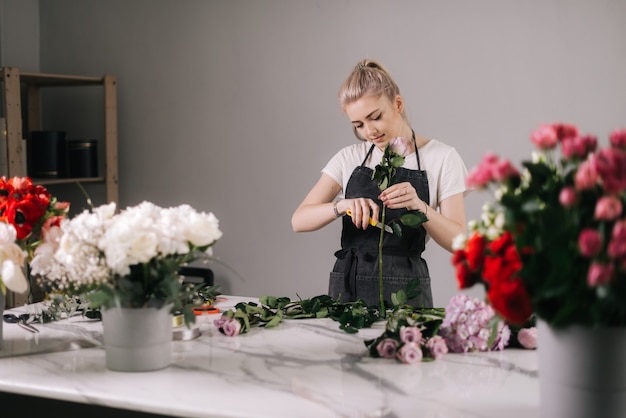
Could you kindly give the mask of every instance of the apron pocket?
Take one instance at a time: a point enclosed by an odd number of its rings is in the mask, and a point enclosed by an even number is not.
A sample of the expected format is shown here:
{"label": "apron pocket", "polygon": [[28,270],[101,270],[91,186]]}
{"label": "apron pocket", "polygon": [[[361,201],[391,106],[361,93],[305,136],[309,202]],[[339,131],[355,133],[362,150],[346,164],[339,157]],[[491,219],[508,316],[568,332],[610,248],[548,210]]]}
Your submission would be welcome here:
{"label": "apron pocket", "polygon": [[[356,275],[356,293],[354,299],[363,299],[367,305],[379,305],[379,276],[370,276]],[[389,277],[383,276],[383,296],[385,303],[391,306],[391,294],[397,292],[402,289],[406,290],[407,285],[413,279],[404,277]],[[430,284],[430,278],[422,278],[418,287],[420,293],[417,297],[407,301],[408,304],[418,307],[427,307],[429,308],[433,306],[432,294]]]}

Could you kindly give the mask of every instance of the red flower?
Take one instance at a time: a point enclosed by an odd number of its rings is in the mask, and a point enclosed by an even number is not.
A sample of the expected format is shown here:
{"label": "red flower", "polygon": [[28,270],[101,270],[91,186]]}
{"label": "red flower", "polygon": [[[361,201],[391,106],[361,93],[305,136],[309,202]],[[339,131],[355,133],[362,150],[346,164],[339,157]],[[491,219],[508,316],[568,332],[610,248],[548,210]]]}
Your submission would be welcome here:
{"label": "red flower", "polygon": [[523,324],[528,321],[533,311],[530,298],[524,285],[519,277],[509,280],[502,280],[497,282],[490,286],[487,295],[494,310],[512,324],[519,325]]}
{"label": "red flower", "polygon": [[486,238],[482,236],[476,232],[468,239],[466,246],[465,254],[467,261],[468,266],[470,270],[475,272],[479,270],[483,264],[484,256],[484,252],[486,245]]}
{"label": "red flower", "polygon": [[482,275],[484,280],[491,286],[498,282],[507,281],[522,268],[522,264],[510,233],[506,231],[501,237],[490,243],[488,247],[492,254],[485,256],[484,262],[484,266]]}

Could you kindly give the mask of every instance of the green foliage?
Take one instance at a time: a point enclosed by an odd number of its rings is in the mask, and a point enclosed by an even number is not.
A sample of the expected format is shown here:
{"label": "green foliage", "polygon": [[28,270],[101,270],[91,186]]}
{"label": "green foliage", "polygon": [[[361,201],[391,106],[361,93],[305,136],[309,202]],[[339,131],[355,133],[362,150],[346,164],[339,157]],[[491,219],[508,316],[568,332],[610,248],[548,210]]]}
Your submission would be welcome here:
{"label": "green foliage", "polygon": [[276,326],[286,319],[329,318],[339,323],[339,328],[347,333],[357,333],[359,329],[371,327],[375,322],[386,319],[388,313],[392,314],[391,321],[397,315],[405,315],[410,312],[422,315],[434,315],[438,317],[445,314],[445,310],[441,308],[420,308],[409,305],[405,303],[419,294],[419,279],[412,279],[406,288],[392,294],[393,307],[385,307],[385,313],[381,312],[378,306],[367,306],[362,299],[352,302],[340,302],[327,295],[320,295],[307,299],[292,300],[287,297],[263,296],[259,298],[259,303],[253,302],[239,303],[232,309],[223,313],[226,317],[239,319],[242,325],[241,333],[246,333],[254,326],[269,328]]}

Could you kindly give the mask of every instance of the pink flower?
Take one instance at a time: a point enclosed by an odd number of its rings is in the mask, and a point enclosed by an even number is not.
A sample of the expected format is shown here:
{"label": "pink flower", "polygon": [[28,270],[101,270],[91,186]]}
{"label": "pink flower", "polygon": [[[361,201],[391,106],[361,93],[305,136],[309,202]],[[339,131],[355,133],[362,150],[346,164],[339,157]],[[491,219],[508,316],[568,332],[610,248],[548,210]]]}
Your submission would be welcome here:
{"label": "pink flower", "polygon": [[537,330],[535,326],[530,328],[524,328],[519,330],[517,338],[519,342],[524,348],[529,349],[537,349]]}
{"label": "pink flower", "polygon": [[549,149],[553,149],[557,145],[558,141],[557,133],[553,125],[544,124],[539,126],[536,130],[531,133],[531,140],[538,148],[546,150]]}
{"label": "pink flower", "polygon": [[391,140],[389,144],[391,151],[402,156],[406,156],[410,152],[411,148],[409,141],[402,137],[398,137]]}
{"label": "pink flower", "polygon": [[225,315],[221,315],[220,317],[214,320],[214,323],[215,327],[219,329],[223,327],[229,318]]}
{"label": "pink flower", "polygon": [[559,200],[562,206],[567,207],[571,207],[576,203],[577,199],[577,194],[574,188],[570,186],[565,186],[559,194]]}
{"label": "pink flower", "polygon": [[421,362],[423,357],[422,349],[418,344],[414,343],[408,343],[403,345],[396,353],[396,357],[403,363],[408,364],[415,364]]}
{"label": "pink flower", "polygon": [[594,287],[607,284],[614,280],[615,273],[615,269],[613,264],[602,264],[597,262],[591,263],[588,273],[587,282],[590,287]]}
{"label": "pink flower", "polygon": [[426,344],[426,347],[429,351],[431,356],[435,359],[439,359],[448,353],[448,348],[444,338],[438,335],[436,335],[429,339]]}
{"label": "pink flower", "polygon": [[591,258],[598,254],[602,247],[602,238],[600,233],[596,230],[592,228],[586,228],[579,233],[578,243],[579,249],[582,255],[586,257]]}
{"label": "pink flower", "polygon": [[552,125],[556,133],[557,137],[559,141],[563,141],[564,139],[579,136],[578,128],[574,125],[562,123],[556,123]]}
{"label": "pink flower", "polygon": [[603,188],[609,193],[618,193],[626,191],[626,151],[616,148],[605,148],[597,152],[594,158],[591,159],[591,163],[602,181]]}
{"label": "pink flower", "polygon": [[376,348],[380,357],[387,358],[392,358],[396,355],[396,351],[398,343],[396,340],[390,338],[386,338],[379,342]]}
{"label": "pink flower", "polygon": [[594,218],[598,220],[608,220],[608,221],[616,219],[622,214],[623,206],[621,200],[614,195],[601,197],[597,202],[595,208],[594,214]]}
{"label": "pink flower", "polygon": [[502,181],[514,177],[519,177],[520,175],[517,169],[507,160],[500,160],[491,166],[492,174],[493,179],[497,181]]}
{"label": "pink flower", "polygon": [[596,186],[599,180],[599,176],[594,166],[591,162],[591,160],[586,160],[580,164],[575,175],[575,186],[577,190],[583,190],[590,189]]}
{"label": "pink flower", "polygon": [[621,130],[616,130],[611,133],[609,137],[611,146],[616,148],[625,149],[626,149],[626,129],[619,129]]}
{"label": "pink flower", "polygon": [[493,180],[492,171],[492,165],[498,162],[498,158],[495,154],[491,153],[486,153],[481,160],[479,164],[471,169],[466,180],[468,187],[484,188]]}
{"label": "pink flower", "polygon": [[422,334],[419,328],[412,326],[401,326],[400,331],[400,338],[403,343],[410,343],[414,342],[415,343],[420,344],[422,339]]}
{"label": "pink flower", "polygon": [[233,318],[229,318],[223,325],[220,330],[227,336],[231,337],[239,335],[239,334],[241,330],[241,324],[238,319]]}
{"label": "pink flower", "polygon": [[470,187],[481,189],[486,188],[489,183],[493,181],[502,181],[520,176],[518,170],[507,160],[503,160],[493,153],[488,153],[483,156],[479,165],[471,169],[466,180],[466,184]]}
{"label": "pink flower", "polygon": [[575,158],[582,159],[586,157],[588,153],[595,151],[598,142],[597,137],[590,135],[583,136],[565,137],[561,143],[561,149],[564,156],[569,159]]}
{"label": "pink flower", "polygon": [[626,262],[626,218],[616,222],[613,228],[610,241],[608,246],[607,251],[610,257],[616,259],[621,259],[623,258]]}

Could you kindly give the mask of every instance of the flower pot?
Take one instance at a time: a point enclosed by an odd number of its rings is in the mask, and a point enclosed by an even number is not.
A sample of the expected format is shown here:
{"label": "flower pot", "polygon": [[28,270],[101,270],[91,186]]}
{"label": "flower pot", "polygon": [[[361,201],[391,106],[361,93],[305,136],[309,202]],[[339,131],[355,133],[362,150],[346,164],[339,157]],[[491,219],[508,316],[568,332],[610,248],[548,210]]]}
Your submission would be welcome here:
{"label": "flower pot", "polygon": [[564,329],[553,329],[543,321],[538,321],[538,341],[541,418],[586,418],[590,417],[617,418],[626,416],[626,363],[623,356],[626,351],[626,327],[587,328],[576,326],[571,326]]}
{"label": "flower pot", "polygon": [[103,339],[106,356],[106,367],[110,370],[125,372],[142,372],[162,369],[169,366],[171,359],[172,327],[171,304],[160,308],[111,308],[102,310]]}

